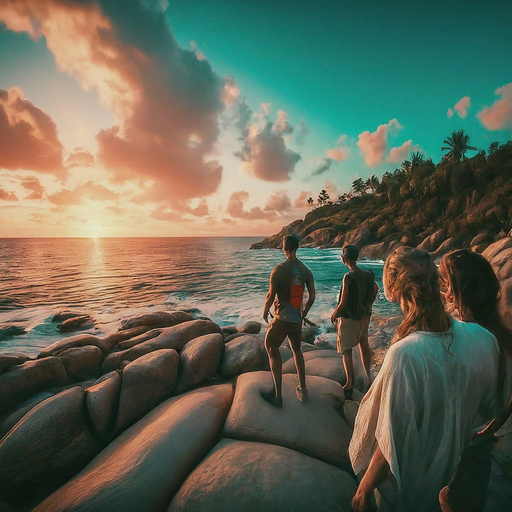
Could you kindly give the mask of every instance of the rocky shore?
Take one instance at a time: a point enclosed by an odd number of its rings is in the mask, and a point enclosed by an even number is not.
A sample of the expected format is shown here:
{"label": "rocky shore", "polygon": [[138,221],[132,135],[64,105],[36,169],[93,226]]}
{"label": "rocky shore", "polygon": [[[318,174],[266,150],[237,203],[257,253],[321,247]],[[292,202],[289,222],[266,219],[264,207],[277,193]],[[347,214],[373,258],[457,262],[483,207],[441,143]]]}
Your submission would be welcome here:
{"label": "rocky shore", "polygon": [[[348,511],[357,485],[346,454],[365,379],[357,372],[353,400],[345,400],[342,385],[346,379],[340,354],[303,342],[310,399],[306,404],[298,401],[295,395],[296,379],[291,349],[282,346],[284,407],[277,410],[260,398],[258,390],[272,386],[261,323],[256,322],[222,328],[213,322],[182,311],[162,311],[133,318],[122,323],[116,333],[102,338],[87,333],[65,338],[44,349],[34,360],[20,355],[0,356],[0,511],[156,511],[241,510]],[[505,511],[512,501],[512,422],[502,428],[495,448],[488,511]],[[512,300],[512,237],[489,246],[484,254],[491,260],[504,286],[504,311],[510,315]],[[373,317],[369,339],[374,354],[373,369],[377,372],[399,318]],[[362,372],[359,360],[355,366]]]}

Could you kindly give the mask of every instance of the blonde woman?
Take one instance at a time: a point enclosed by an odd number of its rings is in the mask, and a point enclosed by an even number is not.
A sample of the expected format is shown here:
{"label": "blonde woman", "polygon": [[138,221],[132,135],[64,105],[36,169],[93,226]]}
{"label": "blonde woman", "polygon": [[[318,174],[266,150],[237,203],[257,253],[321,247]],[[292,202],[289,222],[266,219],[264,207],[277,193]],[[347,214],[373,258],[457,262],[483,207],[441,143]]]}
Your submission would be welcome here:
{"label": "blonde woman", "polygon": [[438,494],[454,474],[464,446],[474,429],[491,417],[498,362],[498,349],[495,337],[480,325],[452,320],[445,310],[441,298],[438,271],[428,252],[404,247],[398,249],[387,258],[384,268],[384,291],[388,300],[399,303],[405,318],[398,328],[379,374],[361,403],[349,449],[350,458],[356,475],[364,473],[352,504],[354,511],[371,510],[371,497],[378,486],[386,481],[387,486],[382,486],[381,509],[421,512],[439,510]]}

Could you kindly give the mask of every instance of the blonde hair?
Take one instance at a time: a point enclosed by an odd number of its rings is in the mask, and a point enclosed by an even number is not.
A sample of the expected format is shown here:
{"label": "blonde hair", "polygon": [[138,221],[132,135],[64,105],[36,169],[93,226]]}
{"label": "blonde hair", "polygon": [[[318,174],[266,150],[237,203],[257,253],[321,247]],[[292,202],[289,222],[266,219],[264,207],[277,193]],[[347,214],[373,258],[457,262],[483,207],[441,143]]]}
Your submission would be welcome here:
{"label": "blonde hair", "polygon": [[386,259],[383,278],[386,295],[388,299],[394,302],[399,302],[405,317],[393,336],[392,343],[395,343],[415,331],[440,332],[447,331],[451,325],[451,319],[443,305],[440,291],[439,274],[430,254],[425,251],[408,247],[401,247],[396,250]]}

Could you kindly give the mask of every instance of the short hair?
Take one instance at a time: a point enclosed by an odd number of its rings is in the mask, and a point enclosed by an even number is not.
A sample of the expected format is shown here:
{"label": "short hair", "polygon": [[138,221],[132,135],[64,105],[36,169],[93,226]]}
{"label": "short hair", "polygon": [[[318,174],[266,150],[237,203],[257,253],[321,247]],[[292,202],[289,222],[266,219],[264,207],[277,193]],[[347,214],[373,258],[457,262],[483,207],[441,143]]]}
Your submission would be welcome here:
{"label": "short hair", "polygon": [[300,244],[298,237],[294,235],[288,235],[283,238],[283,250],[287,252],[287,253],[291,253],[295,251],[299,248],[299,244]]}
{"label": "short hair", "polygon": [[354,245],[346,245],[343,249],[343,256],[344,256],[346,260],[353,261],[357,261],[357,259],[359,255],[359,249]]}

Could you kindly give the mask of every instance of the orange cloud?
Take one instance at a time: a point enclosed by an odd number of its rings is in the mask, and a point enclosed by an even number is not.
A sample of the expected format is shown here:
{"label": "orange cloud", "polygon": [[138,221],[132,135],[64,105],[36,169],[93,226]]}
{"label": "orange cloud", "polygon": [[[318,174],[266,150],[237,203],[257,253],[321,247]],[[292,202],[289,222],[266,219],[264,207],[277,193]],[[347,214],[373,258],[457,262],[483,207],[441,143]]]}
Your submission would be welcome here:
{"label": "orange cloud", "polygon": [[402,162],[407,159],[410,154],[412,150],[412,140],[408,140],[398,147],[393,147],[390,151],[388,156],[387,161],[391,163],[398,163]]}
{"label": "orange cloud", "polygon": [[337,147],[330,149],[326,152],[328,158],[334,161],[344,161],[347,157],[348,151],[347,144],[348,138],[345,134],[339,137],[337,143]]}
{"label": "orange cloud", "polygon": [[82,204],[84,197],[94,201],[114,201],[118,199],[120,195],[100,184],[96,184],[89,180],[87,183],[77,186],[74,190],[64,189],[48,196],[48,200],[53,204],[60,206],[66,206]]}
{"label": "orange cloud", "polygon": [[62,153],[63,147],[58,138],[56,125],[50,116],[24,98],[22,90],[15,87],[5,91],[0,89],[0,168],[11,170],[25,169],[53,175],[64,181],[69,171],[64,167]]}
{"label": "orange cloud", "polygon": [[18,201],[18,199],[14,192],[9,192],[4,189],[1,186],[0,189],[0,200],[7,201]]}
{"label": "orange cloud", "polygon": [[79,167],[89,167],[95,165],[95,160],[93,155],[88,151],[80,147],[76,147],[74,152],[69,155],[66,161],[68,168]]}
{"label": "orange cloud", "polygon": [[38,179],[34,177],[24,178],[21,183],[22,187],[32,192],[29,195],[25,196],[25,199],[42,199],[45,189],[41,184]]}
{"label": "orange cloud", "polygon": [[371,168],[373,168],[379,165],[383,162],[384,156],[387,149],[387,138],[390,131],[397,131],[403,128],[396,119],[392,119],[389,123],[385,124],[379,126],[376,131],[371,133],[368,131],[363,132],[359,135],[357,145],[359,147],[367,165]]}
{"label": "orange cloud", "polygon": [[299,195],[296,199],[294,203],[294,207],[302,209],[310,207],[309,206],[307,202],[308,198],[312,197],[312,192],[310,191],[301,191]]}
{"label": "orange cloud", "polygon": [[284,212],[290,210],[292,206],[291,201],[287,193],[283,191],[278,192],[278,193],[271,195],[266,204],[263,210],[267,211]]}
{"label": "orange cloud", "polygon": [[[199,60],[193,51],[180,48],[174,38],[160,8],[155,9],[153,3],[125,0],[121,9],[113,9],[107,1],[87,2],[52,0],[18,0],[0,6],[0,18],[11,31],[28,33],[34,39],[45,37],[48,47],[54,55],[58,68],[74,76],[85,90],[97,90],[100,100],[118,119],[117,125],[98,133],[98,160],[114,173],[115,181],[135,179],[150,184],[146,196],[148,200],[175,202],[208,195],[216,191],[221,181],[222,167],[210,157],[219,134],[218,116],[224,107],[222,100],[223,81],[213,72],[207,60]],[[138,31],[132,30],[135,23]]]}
{"label": "orange cloud", "polygon": [[502,99],[495,100],[493,104],[489,107],[485,106],[477,115],[484,127],[488,130],[494,131],[497,130],[512,129],[512,83],[509,83],[500,88],[495,91],[495,95],[500,95]]}
{"label": "orange cloud", "polygon": [[247,211],[244,209],[245,203],[249,198],[248,192],[244,191],[238,191],[231,194],[227,207],[227,211],[231,217],[235,218],[253,220],[263,219],[272,220],[276,217],[276,213],[273,211],[264,211],[259,207],[254,207]]}

